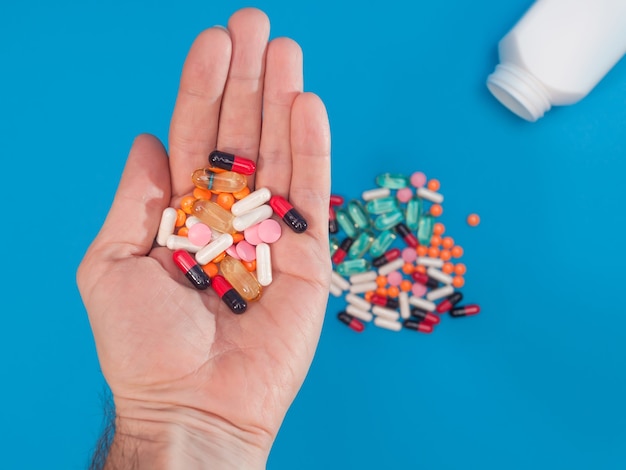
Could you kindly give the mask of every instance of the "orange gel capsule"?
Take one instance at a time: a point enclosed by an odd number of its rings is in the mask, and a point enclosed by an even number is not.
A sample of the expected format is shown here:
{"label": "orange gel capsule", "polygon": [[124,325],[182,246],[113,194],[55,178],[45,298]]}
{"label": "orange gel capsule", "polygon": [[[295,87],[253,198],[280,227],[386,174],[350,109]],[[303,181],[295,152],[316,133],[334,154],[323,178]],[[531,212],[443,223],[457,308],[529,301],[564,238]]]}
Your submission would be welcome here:
{"label": "orange gel capsule", "polygon": [[240,191],[247,186],[247,177],[244,175],[230,171],[226,171],[219,173],[206,168],[201,168],[194,171],[192,175],[192,182],[198,187],[217,192],[225,192],[234,193]]}
{"label": "orange gel capsule", "polygon": [[227,255],[219,264],[222,273],[226,279],[245,300],[252,301],[258,300],[261,296],[262,288],[254,275],[246,269],[242,262],[232,257]]}
{"label": "orange gel capsule", "polygon": [[208,200],[197,200],[193,205],[191,213],[212,229],[222,233],[234,233],[235,231],[232,224],[234,217],[231,212],[223,208],[216,203]]}

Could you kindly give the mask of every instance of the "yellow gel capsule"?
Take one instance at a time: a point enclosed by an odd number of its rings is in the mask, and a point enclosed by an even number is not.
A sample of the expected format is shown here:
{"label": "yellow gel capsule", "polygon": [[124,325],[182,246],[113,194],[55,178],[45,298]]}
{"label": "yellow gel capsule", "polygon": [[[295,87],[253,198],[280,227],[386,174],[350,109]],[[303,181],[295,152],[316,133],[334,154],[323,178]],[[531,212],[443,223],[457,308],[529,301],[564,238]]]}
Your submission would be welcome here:
{"label": "yellow gel capsule", "polygon": [[255,276],[238,260],[228,255],[220,262],[219,267],[223,275],[241,296],[243,298],[248,301],[254,301],[260,299],[262,288]]}
{"label": "yellow gel capsule", "polygon": [[227,233],[231,234],[235,232],[233,225],[234,216],[231,212],[223,208],[218,204],[212,201],[199,199],[192,205],[192,215],[194,215],[213,230],[223,233]]}
{"label": "yellow gel capsule", "polygon": [[247,187],[247,176],[231,171],[226,171],[218,173],[206,168],[202,168],[194,171],[192,175],[192,180],[195,186],[204,189],[206,189],[217,192],[236,193]]}

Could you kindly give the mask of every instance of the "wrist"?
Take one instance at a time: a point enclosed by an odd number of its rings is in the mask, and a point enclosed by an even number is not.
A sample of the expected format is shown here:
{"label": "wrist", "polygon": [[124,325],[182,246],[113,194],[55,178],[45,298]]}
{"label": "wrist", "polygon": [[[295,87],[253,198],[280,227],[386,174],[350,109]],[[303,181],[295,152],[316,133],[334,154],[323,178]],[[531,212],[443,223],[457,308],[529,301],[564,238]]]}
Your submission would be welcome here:
{"label": "wrist", "polygon": [[171,405],[141,402],[115,398],[115,432],[104,469],[131,468],[157,470],[161,469],[182,468],[191,470],[208,468],[215,469],[264,469],[273,440],[272,436],[249,432],[221,418],[202,411]]}

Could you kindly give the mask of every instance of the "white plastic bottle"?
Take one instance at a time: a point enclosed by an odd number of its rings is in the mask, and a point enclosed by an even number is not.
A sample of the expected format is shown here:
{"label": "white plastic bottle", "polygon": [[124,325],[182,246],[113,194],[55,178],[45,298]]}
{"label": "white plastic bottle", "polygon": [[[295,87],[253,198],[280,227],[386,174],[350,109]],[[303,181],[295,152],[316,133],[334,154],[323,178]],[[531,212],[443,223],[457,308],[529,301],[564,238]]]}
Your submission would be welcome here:
{"label": "white plastic bottle", "polygon": [[615,64],[626,54],[626,0],[537,0],[498,45],[500,63],[487,79],[487,87],[502,104],[521,117],[529,121],[535,121],[543,116],[551,107],[574,104],[586,96]]}

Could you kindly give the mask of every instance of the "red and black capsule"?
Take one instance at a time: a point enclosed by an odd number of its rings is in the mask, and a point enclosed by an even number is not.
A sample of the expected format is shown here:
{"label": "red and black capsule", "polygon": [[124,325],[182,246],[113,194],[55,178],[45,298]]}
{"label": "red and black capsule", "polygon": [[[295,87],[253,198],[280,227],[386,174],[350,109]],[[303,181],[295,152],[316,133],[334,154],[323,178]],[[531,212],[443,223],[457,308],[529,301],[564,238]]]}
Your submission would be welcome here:
{"label": "red and black capsule", "polygon": [[270,198],[269,203],[274,211],[294,232],[299,233],[305,232],[308,226],[307,222],[303,216],[284,198],[281,196],[275,195]]}
{"label": "red and black capsule", "polygon": [[342,262],[347,255],[348,251],[354,242],[354,239],[350,237],[346,237],[340,244],[336,251],[333,253],[332,260],[333,264],[338,264]]}
{"label": "red and black capsule", "polygon": [[189,253],[182,249],[180,249],[173,252],[172,256],[173,260],[178,267],[185,275],[196,289],[203,290],[207,289],[211,284],[211,280],[201,267]]}
{"label": "red and black capsule", "polygon": [[247,308],[247,303],[228,281],[221,275],[215,275],[212,279],[211,285],[213,289],[221,299],[230,309],[234,314],[241,314],[245,312]]}
{"label": "red and black capsule", "polygon": [[428,323],[434,325],[440,323],[440,317],[432,313],[417,307],[412,307],[410,313],[416,321]]}
{"label": "red and black capsule", "polygon": [[344,311],[339,312],[337,316],[340,321],[345,324],[353,330],[359,333],[363,331],[365,327],[363,322]]}
{"label": "red and black capsule", "polygon": [[395,309],[399,307],[399,302],[397,299],[377,294],[373,294],[370,299],[370,303],[380,306],[388,308]]}
{"label": "red and black capsule", "polygon": [[448,296],[444,298],[444,300],[437,305],[436,310],[439,313],[444,313],[450,310],[460,302],[463,298],[463,294],[457,291]]}
{"label": "red and black capsule", "polygon": [[403,321],[403,326],[408,329],[424,333],[432,333],[433,329],[433,325],[425,322],[409,319]]}
{"label": "red and black capsule", "polygon": [[208,159],[211,166],[235,172],[246,175],[251,175],[255,172],[256,168],[255,162],[249,159],[232,154],[216,150],[214,150],[209,155]]}
{"label": "red and black capsule", "polygon": [[404,223],[400,222],[400,223],[396,224],[394,228],[397,233],[402,237],[405,242],[409,247],[415,248],[420,244],[417,238],[411,231]]}
{"label": "red and black capsule", "polygon": [[398,248],[392,248],[381,255],[377,257],[372,260],[372,266],[379,267],[384,265],[392,261],[393,261],[401,256],[401,250]]}
{"label": "red and black capsule", "polygon": [[440,284],[437,280],[432,278],[425,273],[420,272],[416,271],[411,274],[414,281],[421,284],[425,285],[430,288],[435,288]]}
{"label": "red and black capsule", "polygon": [[477,304],[468,305],[457,307],[455,307],[449,311],[450,316],[457,318],[467,316],[478,314],[480,312],[480,308]]}
{"label": "red and black capsule", "polygon": [[338,233],[339,229],[339,228],[336,217],[336,213],[333,207],[334,206],[329,206],[329,232],[330,234],[334,234]]}

